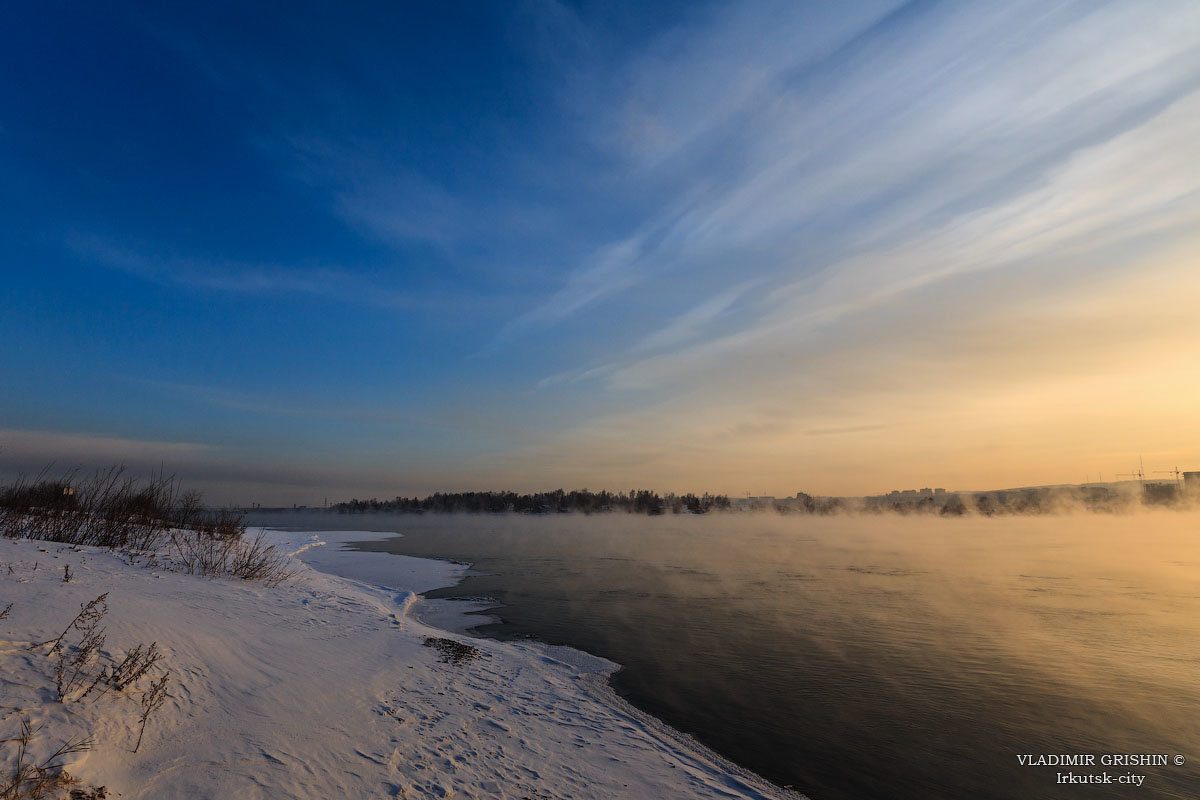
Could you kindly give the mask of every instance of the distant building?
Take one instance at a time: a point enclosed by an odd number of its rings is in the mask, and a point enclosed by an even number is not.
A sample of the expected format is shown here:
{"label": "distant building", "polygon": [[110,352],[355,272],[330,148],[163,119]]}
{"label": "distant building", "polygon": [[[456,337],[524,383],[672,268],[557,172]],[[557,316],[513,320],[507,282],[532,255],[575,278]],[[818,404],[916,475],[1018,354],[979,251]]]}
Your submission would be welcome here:
{"label": "distant building", "polygon": [[1143,502],[1147,504],[1171,504],[1178,498],[1178,485],[1172,482],[1149,482],[1144,485],[1143,492]]}
{"label": "distant building", "polygon": [[947,494],[947,490],[943,488],[932,489],[930,488],[923,488],[919,490],[914,489],[898,490],[893,490],[882,496],[894,500],[904,499],[909,500],[936,496],[944,498]]}
{"label": "distant building", "polygon": [[744,498],[731,498],[731,505],[735,508],[746,510],[761,510],[769,508],[776,502],[776,498],[772,496],[748,496]]}

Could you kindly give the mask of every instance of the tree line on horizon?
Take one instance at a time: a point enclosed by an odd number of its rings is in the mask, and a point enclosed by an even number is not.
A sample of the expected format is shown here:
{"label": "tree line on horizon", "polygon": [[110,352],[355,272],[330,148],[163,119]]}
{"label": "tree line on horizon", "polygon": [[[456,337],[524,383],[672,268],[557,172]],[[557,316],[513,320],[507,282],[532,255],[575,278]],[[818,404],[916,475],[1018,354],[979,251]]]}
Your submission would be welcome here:
{"label": "tree line on horizon", "polygon": [[690,513],[703,514],[713,510],[727,510],[732,505],[728,496],[705,493],[701,495],[669,493],[662,495],[650,490],[633,490],[629,492],[590,491],[586,489],[567,491],[559,490],[522,494],[503,491],[437,493],[421,498],[397,497],[391,500],[351,500],[332,504],[331,509],[339,513],[393,512],[526,513],[606,513],[618,511],[651,515]]}

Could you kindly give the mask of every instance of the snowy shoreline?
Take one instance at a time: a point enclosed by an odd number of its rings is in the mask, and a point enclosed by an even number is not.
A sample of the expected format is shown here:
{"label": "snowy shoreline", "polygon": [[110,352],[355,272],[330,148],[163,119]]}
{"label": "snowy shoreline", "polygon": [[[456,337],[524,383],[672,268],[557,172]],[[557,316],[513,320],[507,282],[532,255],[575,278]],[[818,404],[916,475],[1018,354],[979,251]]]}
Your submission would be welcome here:
{"label": "snowy shoreline", "polygon": [[[470,638],[480,657],[460,664],[445,660],[425,640],[454,637],[409,611],[420,606],[419,593],[459,581],[468,567],[443,561],[342,550],[337,544],[395,535],[362,532],[298,533],[271,531],[269,537],[299,562],[296,581],[273,588],[240,581],[212,580],[132,564],[109,551],[25,540],[0,541],[0,607],[13,602],[10,618],[0,621],[0,734],[28,719],[41,727],[41,748],[76,735],[92,735],[97,744],[66,765],[70,773],[121,798],[185,798],[457,797],[474,798],[799,798],[738,767],[617,697],[606,681],[616,664],[568,648]],[[95,703],[55,703],[50,665],[27,645],[56,635],[86,601],[109,592],[108,638],[113,650],[155,640],[166,656],[162,666],[171,671],[170,699],[149,724],[141,751],[130,753],[137,722],[135,697],[114,696]],[[69,563],[73,579],[64,584],[61,571]]]}

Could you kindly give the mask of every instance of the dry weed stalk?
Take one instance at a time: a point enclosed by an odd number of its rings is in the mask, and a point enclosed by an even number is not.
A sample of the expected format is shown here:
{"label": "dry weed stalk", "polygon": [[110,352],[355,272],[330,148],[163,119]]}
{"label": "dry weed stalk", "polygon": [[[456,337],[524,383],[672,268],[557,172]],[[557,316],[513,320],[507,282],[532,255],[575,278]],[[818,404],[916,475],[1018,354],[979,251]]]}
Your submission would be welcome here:
{"label": "dry weed stalk", "polygon": [[123,660],[113,668],[106,680],[107,685],[117,692],[122,691],[142,677],[162,659],[162,653],[158,650],[156,642],[152,642],[147,649],[142,643],[127,652]]}
{"label": "dry weed stalk", "polygon": [[62,760],[74,754],[90,750],[93,744],[91,740],[74,738],[65,742],[48,757],[40,762],[28,761],[28,750],[37,733],[28,720],[23,719],[20,732],[16,737],[0,740],[0,744],[16,743],[17,749],[14,763],[7,775],[0,777],[0,800],[47,800],[75,782],[63,769]]}
{"label": "dry weed stalk", "polygon": [[46,645],[50,645],[50,653],[56,652],[61,648],[63,640],[72,629],[84,630],[97,624],[107,612],[107,602],[108,593],[106,592],[86,604],[81,604],[81,611],[71,622],[57,638],[32,645],[27,649],[33,650]]}
{"label": "dry weed stalk", "polygon": [[[106,637],[100,625],[107,612],[106,593],[81,606],[81,611],[56,639],[34,645],[30,649],[50,645],[49,653],[58,657],[55,672],[58,702],[82,701],[99,688],[96,700],[111,690],[121,692],[144,676],[162,660],[162,654],[154,641],[148,646],[140,644],[126,651],[120,662],[102,664],[101,656]],[[78,644],[68,645],[67,637],[73,630],[79,632]]]}
{"label": "dry weed stalk", "polygon": [[139,720],[140,724],[138,739],[132,752],[136,753],[140,747],[148,719],[167,699],[166,688],[171,673],[167,672],[142,695],[141,702],[142,713]]}
{"label": "dry weed stalk", "polygon": [[85,697],[105,677],[105,668],[95,669],[106,638],[104,630],[98,628],[99,617],[81,629],[81,638],[79,643],[69,651],[64,647],[59,647],[55,675],[58,702],[65,703],[77,692],[83,690],[78,699]]}

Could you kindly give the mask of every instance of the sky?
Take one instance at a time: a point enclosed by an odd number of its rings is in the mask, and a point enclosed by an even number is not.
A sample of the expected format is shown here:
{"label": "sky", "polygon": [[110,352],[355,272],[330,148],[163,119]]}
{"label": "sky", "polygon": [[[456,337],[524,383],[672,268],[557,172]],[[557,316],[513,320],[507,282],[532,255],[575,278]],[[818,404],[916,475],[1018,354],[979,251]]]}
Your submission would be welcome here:
{"label": "sky", "polygon": [[768,494],[866,494],[927,486],[978,489],[1117,478],[1145,458],[1146,470],[1200,469],[1200,11],[1196,2],[934,2],[530,3],[23,3],[4,9],[0,51],[0,474],[124,464],[133,474],[165,469],[218,503],[305,504],[446,490],[592,488]]}

